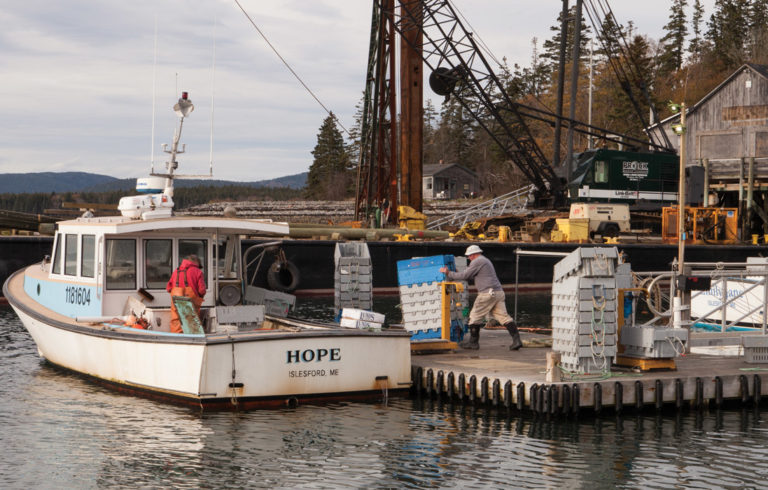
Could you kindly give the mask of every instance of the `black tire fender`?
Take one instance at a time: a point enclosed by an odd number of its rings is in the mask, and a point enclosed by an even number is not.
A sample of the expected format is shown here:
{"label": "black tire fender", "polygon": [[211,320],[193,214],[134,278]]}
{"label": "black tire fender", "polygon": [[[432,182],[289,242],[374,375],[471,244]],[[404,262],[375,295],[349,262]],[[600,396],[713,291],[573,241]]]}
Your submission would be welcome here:
{"label": "black tire fender", "polygon": [[278,291],[290,293],[298,287],[300,280],[300,274],[298,268],[292,262],[285,260],[277,260],[269,267],[267,274],[267,282],[271,289]]}

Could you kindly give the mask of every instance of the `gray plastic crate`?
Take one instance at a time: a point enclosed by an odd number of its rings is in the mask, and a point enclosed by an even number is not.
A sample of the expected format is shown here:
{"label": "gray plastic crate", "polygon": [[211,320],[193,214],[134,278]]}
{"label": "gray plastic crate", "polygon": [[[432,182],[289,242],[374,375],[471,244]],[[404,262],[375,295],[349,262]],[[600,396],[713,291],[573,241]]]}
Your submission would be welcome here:
{"label": "gray plastic crate", "polygon": [[742,338],[742,345],[744,350],[745,362],[754,364],[763,363],[768,363],[768,336],[758,335],[760,336],[750,336],[744,335]]}

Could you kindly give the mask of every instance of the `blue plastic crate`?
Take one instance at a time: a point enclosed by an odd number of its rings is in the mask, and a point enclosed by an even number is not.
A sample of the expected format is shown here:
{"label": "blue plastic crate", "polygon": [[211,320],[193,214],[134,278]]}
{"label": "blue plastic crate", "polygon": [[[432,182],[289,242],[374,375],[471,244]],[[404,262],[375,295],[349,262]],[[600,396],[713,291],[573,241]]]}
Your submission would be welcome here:
{"label": "blue plastic crate", "polygon": [[[441,339],[442,335],[441,328],[432,328],[434,329],[417,330],[412,332],[411,341],[418,340],[424,340]],[[462,321],[452,321],[450,340],[454,342],[461,342],[468,330],[467,326]]]}
{"label": "blue plastic crate", "polygon": [[407,285],[434,282],[441,282],[446,280],[445,274],[440,272],[440,268],[447,266],[450,270],[455,271],[455,258],[451,255],[434,256],[397,261],[398,275],[398,285]]}
{"label": "blue plastic crate", "polygon": [[411,338],[412,341],[417,340],[424,340],[439,339],[442,337],[440,328],[433,328],[435,329],[422,330],[418,330],[413,332]]}

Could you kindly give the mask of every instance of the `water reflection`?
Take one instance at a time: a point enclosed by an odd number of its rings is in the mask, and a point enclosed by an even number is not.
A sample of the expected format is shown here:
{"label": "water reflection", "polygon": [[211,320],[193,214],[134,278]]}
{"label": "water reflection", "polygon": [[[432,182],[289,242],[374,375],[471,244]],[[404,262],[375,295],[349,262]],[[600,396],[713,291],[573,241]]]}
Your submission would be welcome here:
{"label": "water reflection", "polygon": [[1,432],[0,485],[4,488],[51,487],[428,487],[641,487],[645,488],[762,487],[768,472],[768,437],[763,413],[754,410],[593,418],[577,421],[571,419],[521,418],[506,413],[431,400],[394,399],[386,405],[355,403],[233,413],[205,413],[119,394],[42,363],[29,336],[8,308],[0,308],[0,415],[4,424]]}

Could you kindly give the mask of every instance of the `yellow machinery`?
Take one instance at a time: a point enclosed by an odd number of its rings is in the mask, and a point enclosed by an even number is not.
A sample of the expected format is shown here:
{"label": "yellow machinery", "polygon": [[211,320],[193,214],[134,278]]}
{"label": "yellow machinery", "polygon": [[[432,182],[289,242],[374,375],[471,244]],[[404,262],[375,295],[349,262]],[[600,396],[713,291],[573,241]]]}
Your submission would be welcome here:
{"label": "yellow machinery", "polygon": [[[684,221],[685,238],[686,243],[697,244],[709,243],[724,244],[729,244],[737,242],[738,212],[737,208],[695,207],[686,207]],[[662,217],[662,240],[666,243],[678,243],[678,207],[664,207]]]}
{"label": "yellow machinery", "polygon": [[411,230],[424,230],[427,217],[426,215],[417,211],[413,208],[409,206],[398,206],[398,219],[399,227]]}
{"label": "yellow machinery", "polygon": [[556,219],[556,228],[551,233],[551,241],[556,242],[576,242],[581,243],[589,240],[589,219],[583,218],[567,218],[565,219]]}

